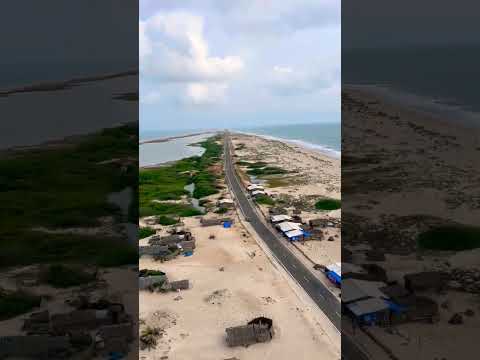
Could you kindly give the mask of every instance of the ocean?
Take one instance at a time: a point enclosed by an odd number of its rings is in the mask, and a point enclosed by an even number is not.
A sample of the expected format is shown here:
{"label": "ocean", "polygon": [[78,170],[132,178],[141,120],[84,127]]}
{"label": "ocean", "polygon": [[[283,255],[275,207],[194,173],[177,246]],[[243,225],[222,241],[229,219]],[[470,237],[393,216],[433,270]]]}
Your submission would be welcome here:
{"label": "ocean", "polygon": [[472,124],[480,125],[480,105],[477,88],[480,80],[480,45],[455,45],[450,46],[441,46],[416,48],[368,49],[361,49],[345,51],[342,55],[342,83],[369,87],[371,91],[379,92],[397,102],[403,104],[436,114],[446,115],[457,120],[464,120]]}
{"label": "ocean", "polygon": [[276,139],[289,142],[333,156],[340,157],[341,153],[341,123],[318,123],[316,124],[303,124],[270,126],[250,128],[241,128],[236,130],[239,131],[263,136],[267,138]]}

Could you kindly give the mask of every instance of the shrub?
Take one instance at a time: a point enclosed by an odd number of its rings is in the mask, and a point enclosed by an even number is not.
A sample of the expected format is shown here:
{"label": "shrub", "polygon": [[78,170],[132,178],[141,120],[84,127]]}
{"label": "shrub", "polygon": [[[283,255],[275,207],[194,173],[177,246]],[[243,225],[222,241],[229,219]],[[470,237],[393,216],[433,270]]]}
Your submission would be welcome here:
{"label": "shrub", "polygon": [[50,265],[44,275],[44,281],[50,285],[57,288],[63,288],[81,285],[95,280],[96,276],[97,275],[88,273],[80,269],[59,264]]}
{"label": "shrub", "polygon": [[32,309],[40,306],[41,301],[41,297],[31,294],[22,291],[10,292],[0,289],[0,320],[6,320],[31,311]]}
{"label": "shrub", "polygon": [[317,201],[315,205],[315,208],[321,210],[328,210],[326,211],[340,209],[341,207],[341,201],[336,199],[322,199],[318,201]]}
{"label": "shrub", "polygon": [[155,230],[149,227],[140,227],[139,230],[139,239],[142,239],[155,234],[156,232]]}
{"label": "shrub", "polygon": [[417,239],[420,248],[434,250],[456,251],[469,250],[480,247],[480,228],[468,226],[442,226],[427,231],[420,234]]}
{"label": "shrub", "polygon": [[229,211],[228,210],[228,209],[224,207],[221,207],[215,211],[215,213],[220,214],[224,214]]}
{"label": "shrub", "polygon": [[275,201],[270,197],[266,195],[260,195],[255,198],[255,201],[260,204],[269,205],[273,206],[275,203]]}
{"label": "shrub", "polygon": [[164,225],[172,225],[177,223],[178,222],[177,220],[173,218],[168,216],[163,215],[158,218],[158,220],[159,224]]}

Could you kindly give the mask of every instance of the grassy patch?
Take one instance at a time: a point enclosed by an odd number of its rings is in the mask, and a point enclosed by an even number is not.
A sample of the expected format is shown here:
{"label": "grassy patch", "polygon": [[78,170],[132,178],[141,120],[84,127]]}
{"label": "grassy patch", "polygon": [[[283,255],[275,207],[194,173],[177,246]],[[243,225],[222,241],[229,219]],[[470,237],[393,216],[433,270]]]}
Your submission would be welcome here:
{"label": "grassy patch", "polygon": [[267,195],[257,195],[259,196],[255,197],[255,201],[259,204],[261,204],[273,206],[275,203],[275,202],[272,198]]}
{"label": "grassy patch", "polygon": [[218,162],[222,152],[222,146],[216,143],[217,137],[212,137],[198,144],[206,149],[202,156],[196,156],[180,160],[173,164],[155,169],[144,169],[140,171],[139,186],[140,190],[139,211],[140,216],[159,215],[165,215],[178,216],[182,217],[199,215],[202,213],[191,206],[182,204],[172,204],[151,202],[154,200],[179,200],[181,196],[190,194],[183,188],[192,182],[196,185],[192,196],[199,199],[219,192],[216,186],[217,178],[209,168],[217,162]]}
{"label": "grassy patch", "polygon": [[7,290],[0,289],[0,321],[6,320],[31,311],[35,308],[40,306],[41,298],[38,296],[21,291],[11,292],[5,291]]}
{"label": "grassy patch", "polygon": [[319,210],[325,210],[327,211],[339,209],[341,208],[341,201],[336,199],[330,199],[326,198],[328,199],[322,199],[316,202],[315,204],[315,208]]}
{"label": "grassy patch", "polygon": [[445,226],[432,229],[418,235],[418,243],[421,248],[433,250],[458,251],[475,249],[480,247],[480,227],[460,226]]}
{"label": "grassy patch", "polygon": [[140,227],[139,230],[139,239],[142,239],[155,234],[156,232],[155,230],[149,227]]}
{"label": "grassy patch", "polygon": [[261,167],[251,168],[251,169],[247,171],[247,174],[256,176],[269,175],[285,174],[289,172],[285,170],[275,166],[268,166],[266,167]]}
{"label": "grassy patch", "polygon": [[139,277],[145,277],[152,276],[165,275],[165,273],[159,270],[157,270],[143,269],[139,271]]}
{"label": "grassy patch", "polygon": [[56,264],[54,265],[50,265],[42,276],[42,280],[54,287],[59,288],[65,288],[75,286],[77,286],[88,283],[96,279],[95,274],[91,274],[84,271],[80,269],[75,267],[71,267],[60,264]]}
{"label": "grassy patch", "polygon": [[[120,209],[108,202],[108,195],[112,192],[118,192],[127,187],[135,187],[138,180],[138,168],[133,160],[126,161],[138,152],[137,127],[126,125],[77,138],[64,147],[46,147],[23,151],[2,152],[0,159],[0,200],[2,204],[0,208],[0,267],[38,263],[70,261],[86,261],[95,263],[100,257],[104,257],[106,263],[115,262],[112,258],[125,251],[124,245],[120,245],[117,254],[113,256],[112,244],[109,240],[94,236],[64,235],[34,232],[29,229],[39,227],[54,228],[77,227],[91,227],[100,225],[99,217],[112,216],[118,221],[122,218]],[[81,249],[91,254],[90,250],[95,252],[92,259],[74,249]],[[123,243],[117,238],[113,246]],[[81,242],[89,244],[90,248],[84,247]],[[136,218],[133,210],[129,218]]]}
{"label": "grassy patch", "polygon": [[108,238],[102,236],[71,234],[47,234],[31,231],[18,231],[18,232],[6,234],[0,240],[0,267],[5,267],[21,265],[28,265],[38,263],[79,262],[85,264],[99,266],[117,266],[129,264],[134,264],[138,262],[138,252],[137,248],[130,245],[123,239],[115,238]]}
{"label": "grassy patch", "polygon": [[201,212],[190,205],[170,203],[151,203],[146,206],[140,208],[140,216],[165,215],[185,217],[200,215],[202,214]]}
{"label": "grassy patch", "polygon": [[283,187],[292,185],[293,181],[289,178],[271,178],[267,180],[267,183],[268,187],[272,188],[279,187]]}
{"label": "grassy patch", "polygon": [[177,220],[173,218],[168,216],[163,215],[158,218],[158,223],[162,225],[168,226],[169,225],[173,225],[179,222]]}
{"label": "grassy patch", "polygon": [[222,207],[221,207],[215,211],[215,213],[220,214],[224,214],[228,212],[228,208]]}

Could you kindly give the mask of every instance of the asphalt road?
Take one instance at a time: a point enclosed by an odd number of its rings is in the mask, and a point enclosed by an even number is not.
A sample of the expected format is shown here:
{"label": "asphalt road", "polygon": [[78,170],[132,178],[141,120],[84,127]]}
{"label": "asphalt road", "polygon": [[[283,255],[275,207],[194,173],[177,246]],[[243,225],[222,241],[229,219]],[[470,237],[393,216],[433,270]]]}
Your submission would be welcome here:
{"label": "asphalt road", "polygon": [[[306,267],[284,244],[285,240],[279,237],[274,229],[264,223],[255,209],[255,207],[247,197],[241,184],[236,174],[232,161],[230,150],[231,143],[228,133],[226,133],[224,142],[225,146],[224,150],[225,154],[225,172],[227,183],[234,194],[243,214],[248,220],[253,228],[262,239],[276,258],[332,322],[339,331],[341,331],[341,304],[338,298],[327,289]],[[367,359],[365,355],[348,339],[344,340],[342,335],[342,359],[358,360]]]}

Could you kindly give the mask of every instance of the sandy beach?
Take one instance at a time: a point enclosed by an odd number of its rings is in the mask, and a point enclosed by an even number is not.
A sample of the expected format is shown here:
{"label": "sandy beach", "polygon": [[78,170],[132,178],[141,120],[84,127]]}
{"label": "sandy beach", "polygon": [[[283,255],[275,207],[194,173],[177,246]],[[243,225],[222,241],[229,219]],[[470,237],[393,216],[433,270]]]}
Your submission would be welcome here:
{"label": "sandy beach", "polygon": [[[305,359],[340,359],[338,334],[333,330],[333,326],[317,306],[312,304],[288,275],[273,262],[259,245],[261,241],[239,215],[236,208],[232,208],[222,215],[209,211],[206,215],[194,217],[184,217],[177,227],[188,229],[197,242],[193,256],[179,256],[166,262],[154,261],[150,256],[142,256],[139,261],[140,269],[160,270],[166,273],[170,281],[189,279],[190,288],[179,292],[161,293],[146,291],[140,291],[140,333],[148,327],[158,327],[163,332],[155,348],[141,351],[140,359],[224,359],[292,359],[298,355],[299,346]],[[255,344],[248,347],[227,347],[225,328],[244,324],[257,316],[265,316],[273,319],[275,335],[271,342]],[[302,179],[302,189],[306,194],[308,188],[317,188],[317,194],[339,194],[339,181],[333,175],[336,164],[331,165],[332,176],[324,176],[333,189],[327,190],[314,184],[313,179],[306,171]],[[200,218],[214,219],[227,216],[233,218],[235,223],[229,229],[218,225],[205,227],[200,224]],[[220,198],[232,198],[221,177],[217,182],[221,192],[202,198],[215,205]],[[285,146],[285,154],[293,157],[297,151],[303,151],[304,160],[314,164],[323,155]],[[148,219],[141,218],[139,223],[141,227],[149,226],[162,236],[167,235],[172,226],[148,225]],[[251,146],[257,147],[264,139],[253,137],[244,138],[247,157],[251,156],[247,149]],[[295,188],[283,186],[273,189],[279,194],[287,194]],[[328,242],[331,247],[337,245],[339,249],[331,250],[339,257],[340,241]],[[148,237],[139,241],[140,246],[148,245]],[[262,156],[262,161],[275,161]],[[266,141],[267,148],[273,145]],[[306,169],[309,164],[300,164]]]}
{"label": "sandy beach", "polygon": [[[342,96],[343,155],[342,171],[344,180],[342,184],[343,195],[350,200],[343,205],[344,221],[343,245],[353,251],[353,262],[361,264],[368,263],[364,252],[374,249],[386,254],[386,260],[374,262],[386,270],[388,279],[403,285],[404,274],[425,271],[444,271],[452,276],[460,270],[462,275],[458,283],[450,281],[443,292],[426,291],[421,294],[435,300],[439,304],[440,320],[437,324],[411,323],[394,326],[391,332],[379,327],[371,327],[372,334],[399,358],[417,357],[422,359],[462,357],[461,350],[466,357],[474,341],[474,329],[480,325],[477,285],[480,277],[476,275],[480,268],[476,250],[459,252],[419,249],[417,235],[435,227],[449,225],[477,225],[480,217],[480,156],[480,132],[466,126],[458,119],[456,128],[451,125],[455,118],[438,118],[424,112],[405,107],[367,91],[361,87],[346,87]],[[464,314],[462,325],[453,325],[448,322],[457,314]],[[463,281],[463,276],[469,278],[469,284],[457,284]],[[455,335],[454,345],[450,340]]]}
{"label": "sandy beach", "polygon": [[[140,269],[146,268],[164,271],[171,280],[189,279],[192,288],[183,291],[164,294],[140,291],[140,321],[143,326],[157,326],[162,328],[164,332],[156,348],[151,350],[145,350],[140,353],[140,359],[192,359],[225,359],[229,358],[248,359],[291,359],[297,356],[300,346],[305,359],[339,359],[338,349],[324,331],[314,312],[319,310],[309,308],[294,293],[285,279],[267,258],[252,236],[245,229],[236,217],[234,226],[228,230],[220,226],[201,227],[198,218],[184,218],[184,226],[190,230],[196,239],[196,250],[192,257],[181,257],[162,263],[145,256],[140,259]],[[225,342],[225,328],[243,324],[257,316],[265,316],[274,319],[275,337],[271,342],[244,347],[229,348]],[[215,239],[209,239],[210,234],[215,234]]]}
{"label": "sandy beach", "polygon": [[[234,134],[232,140],[235,147],[235,153],[236,161],[256,162],[260,161],[269,164],[266,166],[276,166],[289,172],[281,175],[264,176],[260,181],[270,196],[285,202],[284,206],[290,213],[296,208],[301,210],[301,219],[306,223],[313,219],[332,219],[341,220],[341,210],[323,211],[315,209],[315,202],[321,198],[341,199],[341,160],[327,154],[302,147],[292,143],[288,143],[257,136],[242,134]],[[307,241],[303,243],[296,244],[312,263],[327,265],[341,260],[341,232],[339,227],[324,229],[324,240],[331,238],[333,241]],[[237,165],[237,169],[246,183],[256,180],[247,174],[247,167]],[[268,206],[260,205],[261,210],[268,219]]]}

